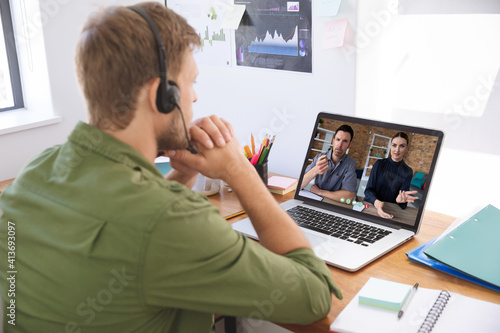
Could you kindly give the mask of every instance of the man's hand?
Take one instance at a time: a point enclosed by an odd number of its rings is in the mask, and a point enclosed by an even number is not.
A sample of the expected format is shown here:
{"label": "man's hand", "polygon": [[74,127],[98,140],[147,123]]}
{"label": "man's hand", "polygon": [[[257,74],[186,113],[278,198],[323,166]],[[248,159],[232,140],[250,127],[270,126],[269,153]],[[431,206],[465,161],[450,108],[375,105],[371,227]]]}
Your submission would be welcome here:
{"label": "man's hand", "polygon": [[326,173],[329,167],[328,163],[328,159],[326,155],[322,155],[317,161],[315,167],[315,174],[317,175]]}
{"label": "man's hand", "polygon": [[[233,139],[234,135],[234,131],[230,123],[225,120],[214,115],[198,119],[191,124],[190,131],[191,139],[193,143],[199,150],[203,147],[206,149],[212,149],[215,147],[223,147]],[[171,180],[175,180],[185,185],[190,188],[192,187],[199,171],[191,165],[186,163],[181,159],[172,157],[176,154],[176,151],[168,151],[164,153],[164,155],[170,157],[170,163],[173,169],[173,170],[166,175],[165,178]],[[181,155],[188,151],[183,151]]]}
{"label": "man's hand", "polygon": [[198,119],[191,124],[190,133],[192,140],[201,144],[210,150],[213,146],[224,147],[226,143],[230,142],[234,136],[234,131],[230,123],[225,120],[214,115]]}
{"label": "man's hand", "polygon": [[[200,153],[193,155],[186,150],[168,151],[166,154],[170,159],[173,168],[185,174],[191,173],[195,174],[199,172],[210,178],[223,180],[230,184],[236,175],[244,179],[245,172],[250,172],[254,168],[245,157],[242,148],[234,135],[232,127],[229,123],[214,116],[210,118],[194,123],[192,128],[193,134],[193,142],[197,147]],[[208,138],[211,140],[212,144],[208,145]],[[230,142],[223,138],[230,138]]]}
{"label": "man's hand", "polygon": [[191,154],[186,150],[182,150],[171,152],[166,156],[170,157],[172,163],[184,165],[210,178],[223,180],[230,184],[235,176],[239,176],[244,179],[244,173],[246,169],[255,169],[248,161],[244,155],[243,150],[236,138],[232,138],[231,142],[226,143],[224,147],[215,147],[209,150],[204,146],[199,145],[199,153],[195,155]]}
{"label": "man's hand", "polygon": [[315,194],[318,195],[322,196],[322,190],[315,184],[311,186],[310,191],[310,192]]}
{"label": "man's hand", "polygon": [[326,155],[321,155],[317,160],[315,165],[304,175],[303,181],[301,185],[301,189],[302,189],[308,185],[316,176],[320,174],[324,174],[328,169],[329,165],[328,164],[328,159]]}

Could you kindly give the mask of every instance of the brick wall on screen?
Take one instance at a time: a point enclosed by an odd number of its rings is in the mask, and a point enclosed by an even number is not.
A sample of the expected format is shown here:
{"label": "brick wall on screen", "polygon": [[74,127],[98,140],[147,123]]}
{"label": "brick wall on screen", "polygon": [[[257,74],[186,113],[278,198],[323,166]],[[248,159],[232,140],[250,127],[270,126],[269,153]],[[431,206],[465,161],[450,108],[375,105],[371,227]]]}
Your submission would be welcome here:
{"label": "brick wall on screen", "polygon": [[[370,151],[370,145],[372,140],[373,134],[377,134],[392,138],[398,131],[390,129],[383,129],[365,125],[346,123],[324,119],[324,123],[320,125],[322,128],[334,131],[343,124],[349,125],[353,128],[354,134],[354,139],[348,154],[356,161],[356,169],[364,169],[366,159]],[[428,174],[432,159],[436,146],[437,138],[419,134],[407,133],[410,140],[408,152],[404,159],[407,164],[412,168],[414,172],[422,172]],[[313,148],[318,149],[322,149],[323,142],[313,142]],[[371,153],[373,157],[377,152],[384,156],[384,149],[375,149]],[[311,151],[309,157],[312,159],[318,152]],[[319,132],[321,140],[325,138],[324,132]]]}
{"label": "brick wall on screen", "polygon": [[409,149],[405,162],[412,168],[414,172],[422,172],[428,174],[432,160],[436,147],[437,141],[436,137],[422,135],[420,134],[416,134],[414,135],[410,135],[410,141],[411,141]]}

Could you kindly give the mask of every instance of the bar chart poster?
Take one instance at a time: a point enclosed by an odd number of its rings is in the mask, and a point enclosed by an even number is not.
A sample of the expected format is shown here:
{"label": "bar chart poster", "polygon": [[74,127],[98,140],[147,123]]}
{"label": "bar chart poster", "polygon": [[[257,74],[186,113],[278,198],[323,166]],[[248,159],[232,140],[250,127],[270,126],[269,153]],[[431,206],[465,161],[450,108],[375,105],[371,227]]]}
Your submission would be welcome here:
{"label": "bar chart poster", "polygon": [[199,64],[225,66],[229,67],[232,63],[233,53],[231,50],[231,39],[232,37],[231,30],[222,28],[222,23],[224,16],[229,4],[228,0],[207,1],[205,0],[167,0],[166,6],[185,18],[188,22],[196,31],[200,37],[201,42],[201,46],[198,51],[194,52],[195,61]]}
{"label": "bar chart poster", "polygon": [[246,10],[239,27],[235,32],[235,41],[236,61],[238,66],[244,66],[309,73],[312,73],[312,54],[311,41],[312,27],[311,0],[294,1],[272,0],[249,0],[241,1],[235,0],[234,4],[246,4]]}

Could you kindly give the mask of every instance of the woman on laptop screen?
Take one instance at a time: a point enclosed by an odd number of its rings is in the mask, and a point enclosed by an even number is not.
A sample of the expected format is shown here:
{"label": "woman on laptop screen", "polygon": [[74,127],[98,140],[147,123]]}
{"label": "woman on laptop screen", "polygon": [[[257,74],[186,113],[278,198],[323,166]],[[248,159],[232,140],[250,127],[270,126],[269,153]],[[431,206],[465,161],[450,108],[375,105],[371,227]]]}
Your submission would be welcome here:
{"label": "woman on laptop screen", "polygon": [[407,203],[412,202],[419,198],[412,196],[418,191],[409,191],[413,174],[413,170],[407,165],[403,159],[408,151],[409,141],[408,135],[403,132],[398,132],[392,137],[389,157],[376,161],[371,171],[365,191],[365,201],[372,203],[377,210],[378,215],[384,218],[392,218],[394,216],[384,211],[384,203],[389,202],[398,204],[402,209],[406,209]]}

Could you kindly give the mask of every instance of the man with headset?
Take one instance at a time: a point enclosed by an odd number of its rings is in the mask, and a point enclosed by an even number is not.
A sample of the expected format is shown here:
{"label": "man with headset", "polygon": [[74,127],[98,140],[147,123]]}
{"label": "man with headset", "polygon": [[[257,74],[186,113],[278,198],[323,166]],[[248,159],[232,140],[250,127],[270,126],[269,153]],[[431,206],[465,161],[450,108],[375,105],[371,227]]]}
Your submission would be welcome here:
{"label": "man with headset", "polygon": [[[192,105],[196,100],[193,84],[198,73],[192,54],[193,48],[200,45],[199,37],[184,19],[157,3],[142,3],[133,7],[114,7],[103,9],[88,20],[83,29],[76,51],[77,72],[87,103],[90,124],[79,122],[64,144],[47,149],[32,160],[2,195],[0,205],[3,212],[0,219],[0,255],[7,258],[7,225],[16,227],[16,264],[15,327],[3,321],[5,333],[13,329],[32,332],[209,332],[213,324],[213,313],[218,313],[286,323],[308,324],[324,317],[330,309],[332,292],[340,299],[341,295],[324,263],[314,255],[306,239],[296,225],[276,203],[252,166],[246,159],[229,123],[215,116],[194,121],[190,128],[191,143],[184,122],[191,123]],[[234,231],[203,195],[189,190],[199,172],[213,178],[220,178],[231,185],[251,219],[261,241],[257,244]],[[153,163],[159,151],[166,152],[174,169],[164,179]],[[0,260],[3,312],[11,306],[5,260]]]}

